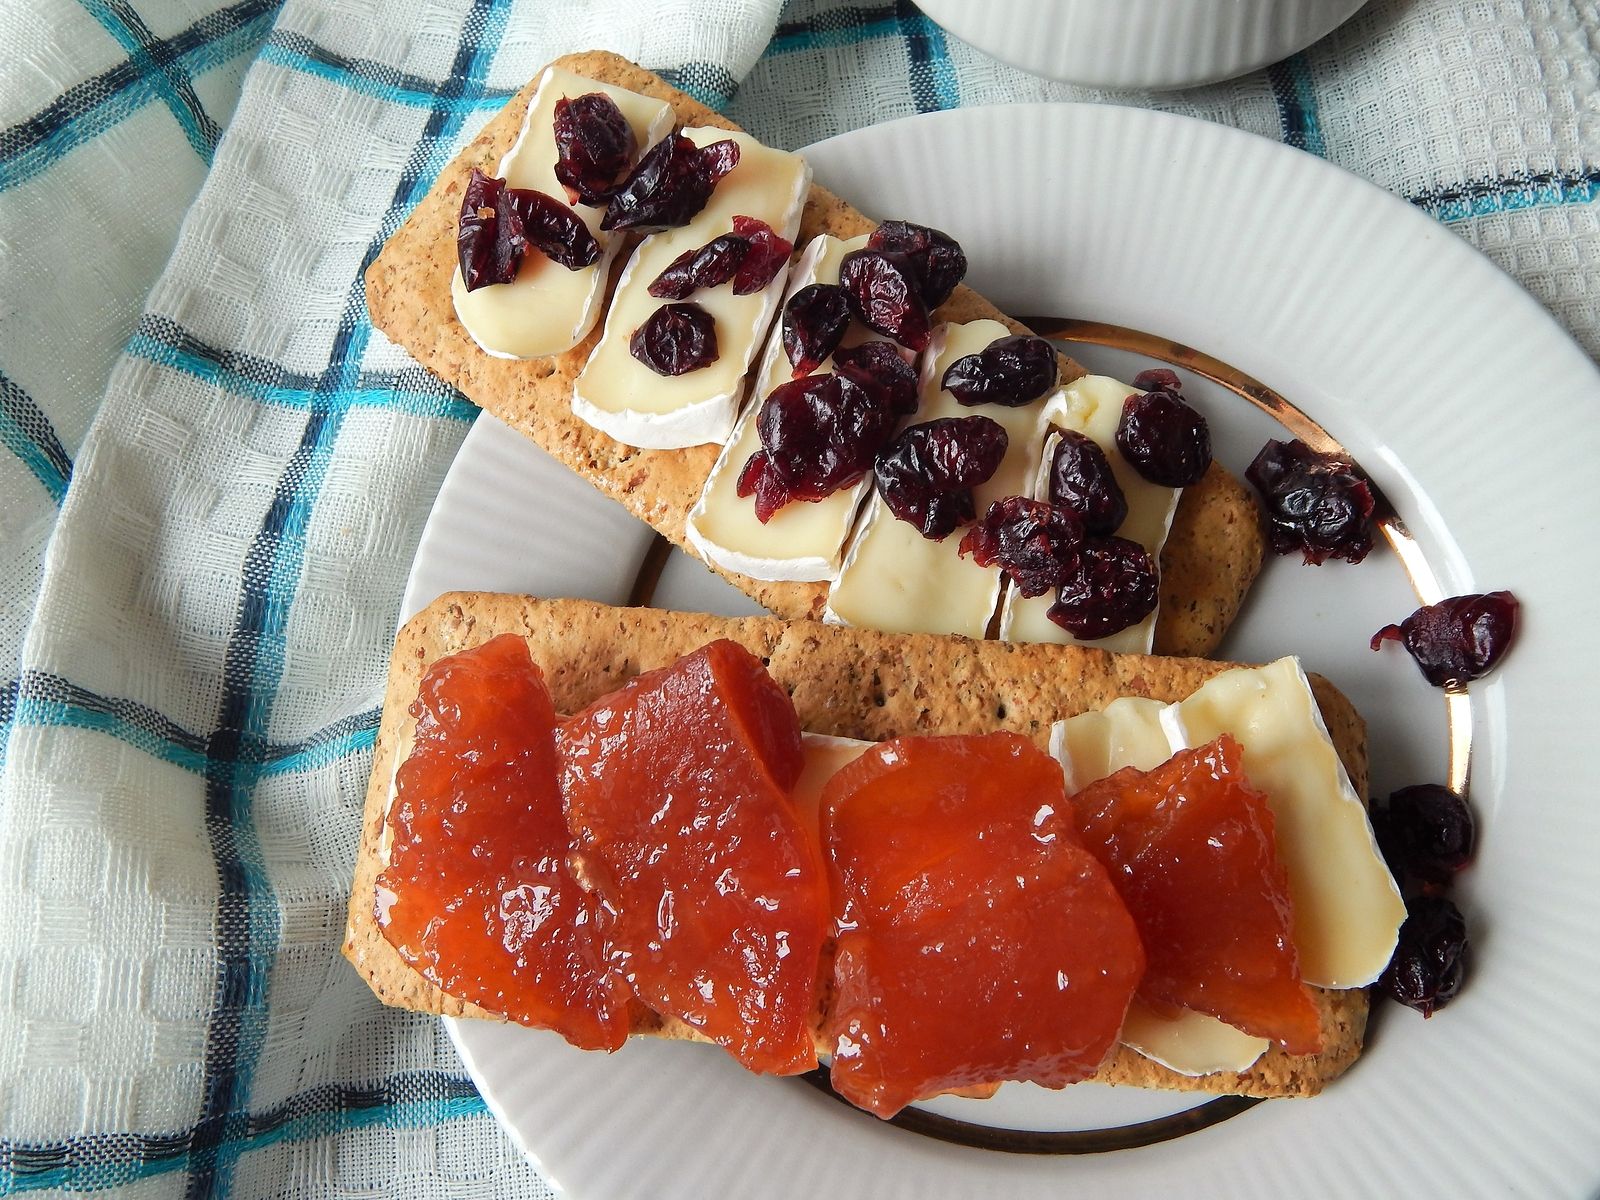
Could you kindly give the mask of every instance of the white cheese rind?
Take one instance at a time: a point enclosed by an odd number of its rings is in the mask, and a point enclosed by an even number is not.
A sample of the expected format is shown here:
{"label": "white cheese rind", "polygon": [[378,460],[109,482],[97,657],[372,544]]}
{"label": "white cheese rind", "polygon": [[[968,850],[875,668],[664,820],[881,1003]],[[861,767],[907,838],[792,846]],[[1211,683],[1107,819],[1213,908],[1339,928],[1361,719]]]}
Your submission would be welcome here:
{"label": "white cheese rind", "polygon": [[[1114,439],[1125,399],[1140,390],[1107,376],[1086,376],[1069,385],[1046,414],[1055,429],[1070,429],[1086,434],[1102,448],[1128,504],[1128,514],[1114,534],[1140,543],[1158,564],[1181,492],[1146,481],[1123,456]],[[1001,640],[1061,644],[1081,644],[1120,653],[1150,653],[1158,612],[1154,609],[1144,620],[1105,638],[1080,641],[1046,615],[1055,597],[1050,592],[1026,599],[1013,587],[1006,596],[1000,627]],[[1031,496],[1036,499],[1048,499],[1050,466],[1060,433],[1047,436]]]}
{"label": "white cheese rind", "polygon": [[1239,1073],[1249,1069],[1270,1046],[1268,1039],[1254,1037],[1205,1013],[1184,1009],[1171,1018],[1159,1014],[1136,998],[1130,1005],[1122,1030],[1121,1042],[1137,1052],[1180,1074],[1196,1077],[1219,1072]]}
{"label": "white cheese rind", "polygon": [[[857,525],[838,577],[831,588],[823,618],[829,622],[897,632],[951,633],[984,638],[1000,595],[1003,579],[998,567],[981,567],[957,551],[966,529],[959,528],[939,541],[924,538],[914,526],[895,517],[875,492]],[[984,320],[941,326],[925,353],[920,391],[923,400],[913,420],[918,423],[946,417],[987,416],[1004,426],[1009,438],[1004,460],[991,478],[974,489],[976,511],[980,517],[994,499],[1023,493],[1030,485],[1044,434],[1044,417],[1049,397],[1015,409],[992,405],[963,406],[942,385],[943,374],[956,359],[980,351],[1011,331],[999,321]]]}
{"label": "white cheese rind", "polygon": [[1314,986],[1342,989],[1374,983],[1392,957],[1406,906],[1379,852],[1363,803],[1354,790],[1328,734],[1305,673],[1294,658],[1284,658],[1264,667],[1231,670],[1213,678],[1175,707],[1187,745],[1202,745],[1227,731],[1242,745],[1244,770],[1252,785],[1266,794],[1273,816],[1279,858],[1285,866],[1294,913],[1294,935],[1303,978]]}
{"label": "white cheese rind", "polygon": [[633,332],[667,302],[648,295],[648,287],[675,258],[731,231],[735,214],[764,220],[781,237],[794,241],[811,179],[810,167],[799,156],[764,146],[749,135],[713,128],[688,128],[682,134],[699,147],[730,138],[740,146],[740,162],[718,182],[705,208],[688,225],[649,235],[635,249],[616,287],[602,337],[574,385],[573,410],[580,418],[625,444],[650,449],[680,448],[728,439],[745,390],[746,374],[777,311],[788,274],[783,270],[759,293],[736,297],[730,284],[696,291],[688,300],[709,312],[715,321],[719,357],[706,366],[675,377],[661,377],[631,355],[629,345]]}
{"label": "white cheese rind", "polygon": [[[579,344],[591,331],[602,307],[610,265],[625,239],[622,234],[600,230],[603,207],[579,204],[572,206],[601,246],[601,258],[589,266],[572,272],[531,249],[512,282],[467,291],[458,266],[452,276],[451,291],[458,320],[479,347],[494,358],[521,359],[559,354]],[[565,203],[566,193],[553,171],[557,156],[553,127],[555,102],[597,92],[610,96],[632,128],[641,151],[671,129],[674,114],[667,103],[550,66],[541,77],[515,144],[501,161],[495,173],[511,187],[535,189]]]}
{"label": "white cheese rind", "polygon": [[[792,368],[783,349],[779,321],[774,321],[754,388],[686,523],[686,538],[703,558],[721,568],[764,580],[812,582],[830,580],[837,576],[844,547],[861,501],[871,486],[870,473],[851,488],[843,489],[818,502],[792,502],[776,512],[765,525],[756,517],[753,497],[739,497],[736,491],[737,478],[748,459],[761,448],[755,422],[763,399],[792,378]],[[840,262],[845,255],[866,245],[867,235],[843,241],[825,234],[812,239],[791,272],[785,299],[812,283],[837,283]],[[880,338],[854,322],[842,343],[847,346]],[[831,358],[821,363],[813,374],[831,371]]]}

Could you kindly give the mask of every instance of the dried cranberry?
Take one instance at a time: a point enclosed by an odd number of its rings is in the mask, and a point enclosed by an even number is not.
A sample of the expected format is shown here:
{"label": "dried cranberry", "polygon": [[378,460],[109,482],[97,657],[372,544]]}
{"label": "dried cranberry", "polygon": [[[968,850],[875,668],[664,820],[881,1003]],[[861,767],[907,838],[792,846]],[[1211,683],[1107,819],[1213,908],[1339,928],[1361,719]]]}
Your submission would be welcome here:
{"label": "dried cranberry", "polygon": [[941,385],[951,392],[961,404],[969,406],[988,402],[1009,407],[1022,406],[1044,395],[1056,381],[1058,373],[1055,351],[1044,339],[1032,336],[1018,335],[998,338],[982,351],[959,358],[946,369]]}
{"label": "dried cranberry", "polygon": [[1319,564],[1332,557],[1358,564],[1374,546],[1371,519],[1375,503],[1370,484],[1357,466],[1345,458],[1318,453],[1297,439],[1288,443],[1270,439],[1248,467],[1246,476],[1262,496],[1269,543],[1275,552],[1283,555],[1299,549],[1306,564]]}
{"label": "dried cranberry", "polygon": [[1386,866],[1397,885],[1404,885],[1407,875],[1404,859],[1388,808],[1373,798],[1369,805],[1368,818],[1377,846]]}
{"label": "dried cranberry", "polygon": [[1379,980],[1380,986],[1394,999],[1422,1013],[1425,1018],[1446,1005],[1458,993],[1464,979],[1468,942],[1464,917],[1452,902],[1442,897],[1421,895],[1407,903],[1407,916],[1400,928],[1395,953]]}
{"label": "dried cranberry", "polygon": [[1152,368],[1141,372],[1133,379],[1132,386],[1141,392],[1158,391],[1168,391],[1181,394],[1181,381],[1175,372],[1167,368]]}
{"label": "dried cranberry", "polygon": [[812,284],[798,290],[785,304],[781,322],[781,338],[786,355],[794,369],[793,376],[797,378],[810,374],[835,351],[848,327],[851,319],[849,300],[843,288],[827,284]]}
{"label": "dried cranberry", "polygon": [[1068,563],[1056,599],[1047,612],[1048,618],[1081,640],[1099,640],[1143,621],[1157,606],[1159,581],[1155,562],[1142,545],[1122,537],[1088,538]]}
{"label": "dried cranberry", "polygon": [[874,392],[895,416],[906,416],[915,412],[918,406],[918,376],[915,368],[895,346],[889,342],[873,340],[833,352],[835,372]]}
{"label": "dried cranberry", "polygon": [[612,194],[600,226],[603,230],[624,229],[657,230],[685,225],[704,208],[718,180],[734,168],[739,160],[739,146],[731,140],[718,141],[702,148],[676,132],[662,139],[644,155],[629,176]]}
{"label": "dried cranberry", "polygon": [[458,257],[461,274],[467,291],[512,280],[526,250],[526,241],[521,236],[519,220],[515,231],[508,226],[503,232],[499,218],[504,181],[474,168],[464,191],[458,226]]}
{"label": "dried cranberry", "polygon": [[919,294],[929,310],[936,308],[947,299],[965,275],[968,265],[964,254],[957,242],[939,230],[902,221],[886,221],[869,237],[868,248],[873,250],[892,251],[903,255],[911,261],[919,283]]}
{"label": "dried cranberry", "polygon": [[1405,871],[1425,884],[1444,885],[1471,860],[1475,844],[1475,823],[1466,801],[1454,791],[1440,785],[1424,784],[1401,789],[1390,796],[1387,807],[1387,823],[1397,856]]}
{"label": "dried cranberry", "polygon": [[1089,436],[1074,430],[1062,430],[1050,465],[1049,496],[1050,503],[1071,509],[1081,517],[1086,533],[1092,536],[1110,536],[1126,518],[1128,507],[1124,494],[1101,447]]}
{"label": "dried cranberry", "polygon": [[1484,594],[1471,594],[1449,598],[1439,603],[1421,607],[1399,624],[1383,627],[1370,641],[1374,651],[1386,640],[1400,640],[1430,683],[1441,688],[1459,686],[1493,671],[1509,649],[1515,635],[1521,605],[1508,590]]}
{"label": "dried cranberry", "polygon": [[875,395],[844,377],[828,374],[806,377],[779,386],[764,402],[755,419],[763,448],[748,461],[737,484],[738,495],[756,495],[757,516],[764,524],[775,510],[791,500],[817,501],[860,480],[872,465],[876,453],[893,430],[894,414]]}
{"label": "dried cranberry", "polygon": [[925,537],[938,540],[975,518],[975,502],[971,488],[990,479],[1003,459],[1007,444],[1006,429],[988,417],[975,416],[960,418],[943,418],[910,426],[879,452],[875,465],[876,488],[893,515],[917,527]]}
{"label": "dried cranberry", "polygon": [[658,374],[664,376],[677,376],[710,365],[718,356],[715,322],[710,313],[694,303],[676,303],[660,307],[634,332],[630,341],[630,354]]}
{"label": "dried cranberry", "polygon": [[531,244],[559,264],[573,271],[593,264],[600,256],[600,246],[582,219],[568,206],[538,190],[506,188],[503,180],[487,176],[475,167],[464,192],[458,232],[458,254],[464,285],[469,292],[488,285],[512,282]]}
{"label": "dried cranberry", "polygon": [[1070,510],[1020,496],[1009,496],[993,502],[980,522],[969,529],[957,549],[962,556],[970,553],[979,566],[998,565],[1014,582],[1024,597],[1034,597],[1061,585],[1070,560],[1085,537],[1081,519]]}
{"label": "dried cranberry", "polygon": [[778,235],[770,226],[756,218],[737,215],[732,220],[734,234],[746,240],[750,248],[734,277],[733,291],[735,295],[748,295],[763,290],[787,264],[793,249],[792,243]]}
{"label": "dried cranberry", "polygon": [[569,206],[556,199],[536,190],[507,188],[503,194],[516,209],[527,241],[556,263],[570,270],[577,270],[592,265],[600,258],[601,252],[598,242],[580,216]]}
{"label": "dried cranberry", "polygon": [[919,292],[917,280],[909,258],[896,252],[865,249],[846,254],[840,265],[840,282],[850,299],[854,315],[867,327],[913,350],[920,351],[926,347],[931,331],[928,310]]}
{"label": "dried cranberry", "polygon": [[652,297],[682,301],[700,289],[717,287],[731,279],[750,250],[750,243],[741,237],[729,234],[716,238],[699,248],[686,251],[675,258],[650,284],[647,290]]}
{"label": "dried cranberry", "polygon": [[1193,485],[1203,477],[1212,460],[1210,437],[1206,420],[1175,391],[1159,390],[1131,395],[1124,402],[1123,413],[1116,432],[1116,442],[1124,456],[1145,479],[1164,487],[1179,488]]}
{"label": "dried cranberry", "polygon": [[614,101],[603,93],[588,93],[572,99],[557,99],[554,111],[554,139],[558,154],[553,174],[567,190],[569,202],[593,205],[608,198],[614,185],[632,161],[637,148],[637,142],[632,128]]}

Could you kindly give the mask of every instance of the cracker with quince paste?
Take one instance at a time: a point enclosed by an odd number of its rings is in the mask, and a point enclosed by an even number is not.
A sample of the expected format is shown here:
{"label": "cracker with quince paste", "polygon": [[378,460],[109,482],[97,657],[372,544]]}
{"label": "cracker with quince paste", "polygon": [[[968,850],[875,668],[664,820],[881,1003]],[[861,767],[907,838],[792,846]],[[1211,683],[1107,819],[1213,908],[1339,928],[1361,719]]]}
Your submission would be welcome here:
{"label": "cracker with quince paste", "polygon": [[[482,352],[455,317],[449,286],[456,263],[456,229],[464,186],[474,166],[492,174],[516,138],[542,69],[444,170],[407,220],[391,237],[366,274],[367,303],[375,326],[434,373],[498,418],[517,429],[692,556],[684,526],[721,449],[716,444],[669,450],[643,450],[625,445],[580,420],[571,409],[573,383],[604,330],[602,320],[579,346],[558,356],[526,360],[501,359]],[[1260,567],[1264,547],[1251,495],[1230,473],[1215,464],[1203,483],[1185,492],[1162,558],[1161,608],[1155,631],[1156,653],[1202,655],[1215,651]],[[680,124],[740,128],[648,71],[608,51],[567,55],[551,65],[666,101]],[[764,581],[707,564],[770,611],[790,619],[821,617],[828,584]],[[821,232],[848,239],[874,229],[875,223],[815,182],[806,201],[797,246]],[[961,285],[936,314],[938,320],[967,321],[985,318],[1004,321],[1014,332],[1028,332],[971,289]],[[1081,366],[1062,356],[1062,383],[1083,375]],[[616,258],[610,288],[629,254],[627,245]]]}
{"label": "cracker with quince paste", "polygon": [[[385,856],[384,827],[395,766],[409,742],[409,708],[426,668],[440,658],[512,632],[525,638],[549,685],[558,711],[574,712],[640,673],[663,666],[712,640],[729,637],[759,656],[792,698],[803,729],[873,741],[904,735],[1015,731],[1046,749],[1051,723],[1129,695],[1177,701],[1231,665],[1203,659],[1121,655],[1075,646],[1024,645],[922,634],[905,635],[764,617],[734,618],[464,591],[442,596],[405,625],[396,640],[374,756],[343,951],[384,1003],[443,1015],[498,1018],[439,990],[410,968],[382,935],[374,914],[375,883]],[[1360,1053],[1367,1017],[1367,992],[1311,989],[1322,1019],[1324,1051],[1296,1057],[1274,1045],[1247,1073],[1187,1077],[1121,1047],[1094,1077],[1101,1082],[1250,1096],[1309,1096],[1346,1069]],[[1365,725],[1350,703],[1322,677],[1310,676],[1319,707],[1358,796],[1366,794]],[[634,1004],[634,1033],[699,1040],[693,1029]]]}

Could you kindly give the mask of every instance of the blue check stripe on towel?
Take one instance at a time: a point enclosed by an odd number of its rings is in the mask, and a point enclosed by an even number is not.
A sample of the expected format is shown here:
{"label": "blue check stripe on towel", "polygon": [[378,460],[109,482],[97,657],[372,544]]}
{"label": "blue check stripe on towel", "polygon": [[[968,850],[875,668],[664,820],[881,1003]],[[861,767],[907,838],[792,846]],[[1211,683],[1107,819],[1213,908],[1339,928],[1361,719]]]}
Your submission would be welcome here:
{"label": "blue check stripe on towel", "polygon": [[503,0],[476,0],[464,22],[457,53],[362,264],[362,271],[352,280],[326,369],[312,394],[300,444],[280,478],[274,498],[248,556],[244,584],[224,665],[225,690],[218,727],[207,743],[206,825],[221,884],[215,918],[221,963],[204,1051],[205,1095],[189,1152],[190,1195],[228,1194],[238,1157],[248,1149],[249,1096],[266,1026],[266,986],[276,953],[277,901],[265,867],[251,807],[261,774],[259,746],[264,744],[284,663],[287,623],[302,570],[308,523],[360,374],[361,360],[371,336],[362,275],[386,238],[424,194],[446,162],[467,115],[484,96],[486,75],[503,32],[509,5]]}
{"label": "blue check stripe on towel", "polygon": [[[285,658],[288,620],[303,569],[308,527],[347,413],[373,405],[424,418],[466,421],[477,411],[419,367],[380,372],[362,367],[372,332],[359,271],[351,282],[325,368],[315,376],[205,343],[168,317],[146,313],[128,347],[128,354],[224,388],[233,396],[306,412],[299,443],[280,475],[271,503],[251,547],[222,675],[225,685],[215,731],[203,736],[182,728],[147,706],[94,694],[58,677],[32,671],[0,693],[0,721],[20,727],[73,727],[101,732],[206,779],[206,829],[220,884],[214,921],[220,963],[206,1035],[202,1105],[198,1120],[187,1130],[68,1139],[52,1143],[0,1142],[0,1192],[46,1188],[100,1189],[181,1170],[190,1196],[229,1195],[239,1157],[268,1145],[376,1126],[411,1129],[486,1111],[469,1080],[453,1074],[400,1075],[370,1085],[318,1087],[264,1113],[252,1112],[248,1101],[266,1027],[267,987],[277,952],[278,907],[256,832],[253,805],[257,784],[273,774],[312,769],[370,750],[377,729],[376,709],[350,716],[292,744],[267,739]],[[466,121],[501,107],[511,92],[487,88],[487,73],[503,33],[509,5],[505,0],[477,0],[463,23],[457,52],[443,81],[422,80],[328,52],[301,35],[280,35],[264,60],[359,94],[430,112],[361,265],[362,270],[426,191],[459,142]],[[6,411],[26,414],[20,389],[12,389]],[[187,113],[181,90],[170,93]]]}
{"label": "blue check stripe on towel", "polygon": [[127,5],[85,2],[85,7],[119,31],[118,41],[132,52],[113,67],[69,88],[44,108],[0,132],[0,193],[38,175],[65,154],[94,139],[156,100],[166,100],[186,138],[207,163],[215,146],[216,126],[194,94],[194,79],[257,48],[271,24],[279,0],[245,0],[208,14],[167,39],[154,39],[135,13],[126,21],[119,14],[132,12]]}
{"label": "blue check stripe on towel", "polygon": [[[483,1115],[487,1108],[468,1078],[439,1072],[405,1072],[365,1085],[325,1085],[307,1090],[270,1109],[245,1117],[234,1155],[288,1141],[323,1137],[373,1127],[426,1128],[447,1120]],[[176,1134],[118,1134],[91,1136],[50,1144],[0,1143],[0,1194],[48,1189],[103,1190],[189,1169],[194,1156],[197,1130]]]}

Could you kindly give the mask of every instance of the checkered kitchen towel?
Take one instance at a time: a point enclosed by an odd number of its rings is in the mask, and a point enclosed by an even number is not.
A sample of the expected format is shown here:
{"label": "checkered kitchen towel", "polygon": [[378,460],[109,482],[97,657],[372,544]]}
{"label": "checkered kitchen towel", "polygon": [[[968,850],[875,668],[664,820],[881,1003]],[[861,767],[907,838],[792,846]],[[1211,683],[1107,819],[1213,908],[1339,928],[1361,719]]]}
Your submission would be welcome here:
{"label": "checkered kitchen towel", "polygon": [[1326,156],[1407,197],[1489,252],[1545,302],[1592,353],[1600,350],[1600,17],[1595,4],[1542,0],[1378,0],[1319,47],[1241,81],[1171,95],[1095,94],[1022,76],[947,38],[909,5],[765,0],[354,0],[248,0],[212,11],[176,0],[0,0],[0,438],[0,696],[0,1190],[127,1188],[142,1195],[548,1195],[498,1131],[433,1021],[381,1009],[336,953],[389,640],[409,562],[433,494],[475,410],[372,332],[362,305],[360,271],[457,149],[538,66],[559,52],[605,46],[661,69],[771,142],[791,147],[875,121],[952,105],[1049,98],[1117,99],[1235,124]]}

